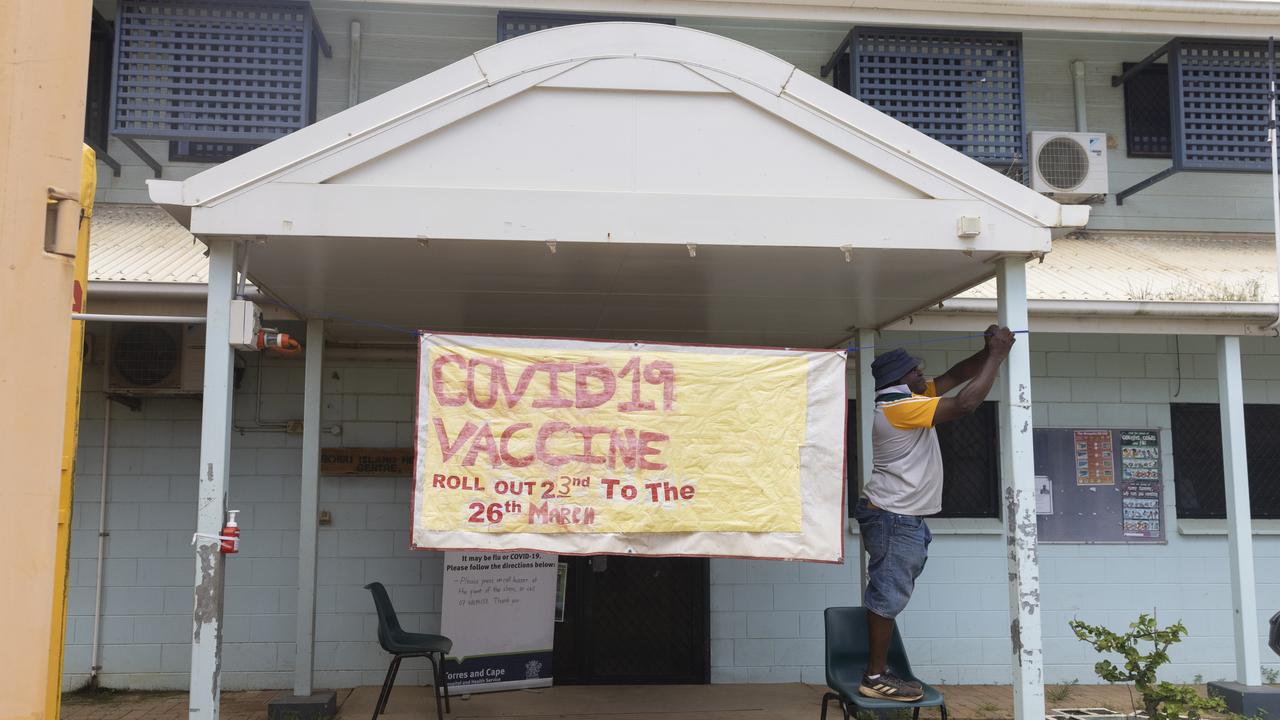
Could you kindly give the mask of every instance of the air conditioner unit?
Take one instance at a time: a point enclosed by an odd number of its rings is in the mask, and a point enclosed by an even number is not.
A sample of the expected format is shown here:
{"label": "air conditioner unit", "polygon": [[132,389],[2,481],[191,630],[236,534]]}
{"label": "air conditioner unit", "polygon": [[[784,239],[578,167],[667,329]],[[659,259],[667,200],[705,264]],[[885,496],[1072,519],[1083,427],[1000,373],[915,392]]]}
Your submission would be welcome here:
{"label": "air conditioner unit", "polygon": [[198,395],[202,393],[204,362],[204,326],[198,325],[168,323],[112,323],[108,339],[106,392],[133,395]]}
{"label": "air conditioner unit", "polygon": [[1105,196],[1108,192],[1107,157],[1107,142],[1105,133],[1043,132],[1030,132],[1031,166],[1031,189],[1051,196],[1061,202],[1078,202],[1099,196]]}

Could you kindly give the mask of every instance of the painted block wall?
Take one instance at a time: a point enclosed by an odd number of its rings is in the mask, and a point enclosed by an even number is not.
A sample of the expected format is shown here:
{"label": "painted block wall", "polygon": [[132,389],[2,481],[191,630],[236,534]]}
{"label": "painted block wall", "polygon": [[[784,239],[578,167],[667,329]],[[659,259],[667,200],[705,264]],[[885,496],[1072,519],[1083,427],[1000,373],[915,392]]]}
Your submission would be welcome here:
{"label": "painted block wall", "polygon": [[[320,58],[317,86],[317,119],[322,119],[347,108],[350,57],[349,30],[352,19],[362,22],[360,97],[363,101],[447,65],[496,42],[496,9],[317,0],[311,2],[334,55]],[[1069,63],[1075,59],[1085,59],[1088,130],[1107,133],[1115,145],[1109,152],[1109,177],[1112,194],[1170,166],[1167,160],[1126,158],[1123,91],[1110,86],[1111,76],[1121,72],[1122,63],[1139,61],[1169,38],[1024,32],[1026,125],[1028,130],[1074,130],[1073,91]],[[1094,208],[1089,228],[1218,232],[1270,232],[1269,176],[1255,173],[1181,173],[1137,194],[1119,208],[1112,197]],[[678,25],[719,34],[770,52],[815,76],[848,31],[848,25],[680,17]],[[117,179],[100,163],[98,202],[149,202],[144,183],[152,172],[118,140],[111,140],[108,150],[125,168]],[[210,167],[204,164],[168,162],[167,143],[144,140],[143,146],[164,165],[164,179],[183,179]],[[96,0],[95,5],[106,17],[114,17],[114,1]]]}
{"label": "painted block wall", "polygon": [[[1185,621],[1191,637],[1174,649],[1171,680],[1233,678],[1232,616],[1225,535],[1179,535],[1174,518],[1168,401],[1216,402],[1216,368],[1212,338],[1038,334],[1031,338],[1035,417],[1038,426],[1152,427],[1162,429],[1168,545],[1042,545],[1040,551],[1047,682],[1094,682],[1091,653],[1066,627],[1072,616],[1121,628],[1143,611],[1155,611],[1162,622]],[[111,687],[182,689],[188,680],[194,562],[192,546],[200,403],[190,399],[152,399],[137,414],[116,404],[111,411],[106,556],[104,567],[102,683]],[[439,629],[441,557],[408,549],[410,482],[407,478],[323,478],[319,502],[334,518],[319,534],[316,646],[317,688],[380,684],[388,659],[375,644],[376,616],[364,584],[376,579],[386,584],[407,628],[431,632]],[[300,436],[248,431],[233,440],[230,506],[242,510],[243,551],[228,561],[224,679],[226,689],[291,687],[294,656]],[[824,682],[822,608],[857,603],[856,536],[847,536],[847,562],[837,565],[718,559],[711,562],[712,682]],[[944,683],[1009,683],[1008,593],[1003,539],[993,520],[988,534],[936,534],[930,560],[901,622],[913,664],[922,677]],[[92,627],[104,408],[101,365],[87,367],[75,493],[65,684],[75,688],[87,678]],[[325,371],[323,416],[326,426],[341,424],[340,443],[352,446],[410,446],[414,370],[410,363],[331,361]],[[265,360],[259,413],[263,422],[301,417],[303,375],[298,361]],[[1280,403],[1280,339],[1244,339],[1245,391],[1252,402]],[[1254,536],[1260,628],[1280,606],[1280,536]],[[970,339],[916,346],[935,374],[977,348]],[[258,369],[252,357],[236,399],[236,423],[253,423]],[[939,339],[938,334],[888,333],[882,344]],[[424,683],[425,668],[407,666],[400,682]],[[1261,655],[1268,668],[1280,667],[1263,642]]]}

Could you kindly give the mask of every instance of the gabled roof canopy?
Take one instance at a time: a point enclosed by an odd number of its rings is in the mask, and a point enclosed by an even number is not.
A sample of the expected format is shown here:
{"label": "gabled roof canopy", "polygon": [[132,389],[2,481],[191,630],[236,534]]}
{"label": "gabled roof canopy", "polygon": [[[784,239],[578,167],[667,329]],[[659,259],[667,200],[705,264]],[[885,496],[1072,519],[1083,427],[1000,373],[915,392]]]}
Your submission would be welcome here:
{"label": "gabled roof canopy", "polygon": [[[1060,205],[862,104],[766,53],[718,36],[665,25],[612,23],[564,27],[521,37],[493,47],[183,182],[151,182],[151,195],[199,236],[248,239],[251,277],[261,287],[303,314],[432,329],[786,345],[827,345],[840,341],[852,326],[879,327],[993,276],[992,258],[1045,253],[1054,230],[1084,225],[1088,208]],[[339,339],[368,339],[377,333],[369,324],[336,322],[330,331]],[[980,231],[962,233],[962,220]]]}

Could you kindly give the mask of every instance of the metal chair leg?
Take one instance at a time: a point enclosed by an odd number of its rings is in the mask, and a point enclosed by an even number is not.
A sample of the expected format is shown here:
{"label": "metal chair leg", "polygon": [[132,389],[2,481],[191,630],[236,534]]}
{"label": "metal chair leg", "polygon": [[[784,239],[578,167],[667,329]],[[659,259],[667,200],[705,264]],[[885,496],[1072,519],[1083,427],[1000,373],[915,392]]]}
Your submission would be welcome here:
{"label": "metal chair leg", "polygon": [[440,687],[443,691],[444,695],[444,704],[446,713],[451,713],[449,689],[448,691],[447,674],[445,668],[445,656],[443,652],[440,655],[439,675],[440,681]]}
{"label": "metal chair leg", "polygon": [[444,713],[439,685],[440,669],[437,664],[433,653],[427,653],[426,656],[432,667],[433,671],[433,694],[436,700],[438,720],[444,720]]}
{"label": "metal chair leg", "polygon": [[401,661],[401,656],[396,655],[391,662],[373,714],[373,720],[377,720],[378,716],[385,710],[389,695]]}
{"label": "metal chair leg", "polygon": [[823,694],[821,705],[821,709],[820,720],[826,720],[827,716],[828,707],[830,700],[838,698],[837,694],[830,692]]}
{"label": "metal chair leg", "polygon": [[948,713],[946,705],[940,706],[941,720],[948,720]]}
{"label": "metal chair leg", "polygon": [[919,720],[920,711],[920,707],[917,707],[913,708],[913,720]]}

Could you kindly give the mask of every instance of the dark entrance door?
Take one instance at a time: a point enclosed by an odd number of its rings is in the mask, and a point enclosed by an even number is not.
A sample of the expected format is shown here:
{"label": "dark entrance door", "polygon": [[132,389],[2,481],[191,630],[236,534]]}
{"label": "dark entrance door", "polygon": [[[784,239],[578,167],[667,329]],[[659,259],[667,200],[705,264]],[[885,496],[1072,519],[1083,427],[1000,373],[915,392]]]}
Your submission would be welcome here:
{"label": "dark entrance door", "polygon": [[709,564],[706,559],[615,556],[577,557],[562,556],[561,561],[568,563],[565,617],[555,628],[553,668],[556,684],[692,684],[709,682]]}

